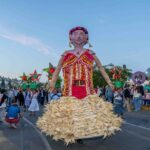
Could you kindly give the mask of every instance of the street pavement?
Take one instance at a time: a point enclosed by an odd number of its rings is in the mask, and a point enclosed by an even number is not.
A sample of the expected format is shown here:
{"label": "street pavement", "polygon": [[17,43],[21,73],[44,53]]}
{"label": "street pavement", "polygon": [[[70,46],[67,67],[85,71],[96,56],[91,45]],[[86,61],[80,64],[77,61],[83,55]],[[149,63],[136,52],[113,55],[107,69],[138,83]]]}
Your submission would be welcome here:
{"label": "street pavement", "polygon": [[104,140],[101,138],[97,138],[93,139],[83,140],[83,144],[79,144],[79,143],[72,144],[67,147],[65,146],[63,142],[60,141],[58,142],[53,141],[51,138],[48,138],[48,140],[53,150],[150,150],[150,112],[133,112],[131,113],[126,113],[125,116],[125,122],[122,126],[122,131],[116,133],[116,134],[109,138],[107,138]]}
{"label": "street pavement", "polygon": [[[150,111],[133,112],[129,113],[125,113],[124,118],[124,123],[121,128],[122,130],[116,133],[116,134],[109,138],[104,139],[100,138],[96,138],[83,140],[83,144],[81,144],[77,143],[66,146],[63,141],[55,141],[50,137],[45,135],[41,135],[41,133],[36,127],[36,122],[38,118],[38,117],[42,115],[42,111],[41,111],[37,113],[35,117],[31,116],[27,113],[24,114],[25,118],[21,120],[20,125],[17,130],[8,128],[6,125],[0,125],[0,150],[150,150]],[[49,145],[48,147],[47,143],[48,141]]]}
{"label": "street pavement", "polygon": [[[0,150],[51,150],[51,149],[44,135],[41,134],[30,122],[26,121],[26,118],[22,118],[19,124],[17,129],[10,128],[8,124],[2,123],[0,125]],[[34,121],[38,118],[36,117],[35,116]],[[28,116],[28,113],[26,113],[25,116]]]}

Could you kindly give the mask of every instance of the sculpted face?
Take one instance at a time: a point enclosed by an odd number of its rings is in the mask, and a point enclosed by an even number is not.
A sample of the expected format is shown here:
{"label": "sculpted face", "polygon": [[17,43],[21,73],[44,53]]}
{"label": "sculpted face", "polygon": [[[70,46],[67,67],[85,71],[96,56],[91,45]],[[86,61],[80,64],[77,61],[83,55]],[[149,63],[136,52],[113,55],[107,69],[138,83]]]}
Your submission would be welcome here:
{"label": "sculpted face", "polygon": [[75,31],[70,35],[70,39],[71,43],[75,46],[83,46],[87,43],[88,39],[88,35],[83,31],[81,30],[77,30]]}

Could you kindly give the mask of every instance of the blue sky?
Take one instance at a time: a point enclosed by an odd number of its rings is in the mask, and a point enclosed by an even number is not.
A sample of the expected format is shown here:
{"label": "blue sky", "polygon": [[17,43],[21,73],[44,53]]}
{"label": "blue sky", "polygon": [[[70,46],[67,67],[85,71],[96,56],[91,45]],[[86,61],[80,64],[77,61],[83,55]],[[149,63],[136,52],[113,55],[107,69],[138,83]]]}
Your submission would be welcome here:
{"label": "blue sky", "polygon": [[[74,1],[68,0],[21,0],[23,1],[15,0],[1,0],[0,3],[0,75],[8,77],[19,77],[23,72],[32,73],[36,68],[39,73],[42,73],[42,69],[48,66],[49,61],[50,62],[57,65],[59,59],[64,50],[69,49],[68,44],[68,32],[72,27],[79,26],[85,26],[89,31],[90,41],[93,46],[93,49],[104,65],[111,63],[118,65],[126,64],[128,68],[133,69],[134,72],[139,70],[144,71],[150,66],[150,0],[128,0],[124,1],[120,0],[78,0]],[[42,78],[44,78],[44,74]]]}

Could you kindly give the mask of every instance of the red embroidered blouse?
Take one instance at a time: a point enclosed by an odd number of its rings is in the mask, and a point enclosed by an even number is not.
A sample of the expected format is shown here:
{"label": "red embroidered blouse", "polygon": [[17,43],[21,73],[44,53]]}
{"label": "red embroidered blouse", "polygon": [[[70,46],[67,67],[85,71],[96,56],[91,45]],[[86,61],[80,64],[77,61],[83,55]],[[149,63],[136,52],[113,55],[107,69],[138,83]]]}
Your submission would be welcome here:
{"label": "red embroidered blouse", "polygon": [[67,52],[64,57],[63,64],[62,62],[62,67],[64,79],[64,86],[63,95],[66,96],[74,96],[80,99],[81,99],[87,96],[88,95],[93,94],[95,93],[93,87],[93,78],[92,80],[93,74],[93,70],[94,56],[93,58],[94,53],[90,53],[92,52],[89,50],[87,50],[84,52],[78,57],[74,54],[71,52]]}

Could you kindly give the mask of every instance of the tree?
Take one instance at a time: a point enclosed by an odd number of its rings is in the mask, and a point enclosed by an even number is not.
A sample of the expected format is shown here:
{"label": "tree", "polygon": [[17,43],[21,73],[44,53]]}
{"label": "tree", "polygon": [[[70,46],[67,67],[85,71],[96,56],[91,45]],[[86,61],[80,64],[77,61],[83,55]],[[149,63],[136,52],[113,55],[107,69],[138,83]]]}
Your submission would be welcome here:
{"label": "tree", "polygon": [[[111,64],[103,66],[110,79],[114,84],[115,86],[116,82],[118,85],[118,82],[122,82],[122,85],[127,81],[128,77],[132,76],[131,75],[131,71],[133,70],[127,69],[125,65],[123,67],[119,66],[109,65]],[[97,65],[94,65],[93,70],[93,80],[94,88],[101,87],[103,87],[107,85],[107,84],[100,72],[96,66]]]}
{"label": "tree", "polygon": [[11,79],[9,79],[8,86],[9,89],[12,88],[11,81]]}
{"label": "tree", "polygon": [[[93,72],[93,80],[94,88],[101,87],[103,87],[107,85],[106,81],[105,80],[98,69],[97,69],[96,65],[94,65]],[[107,69],[104,65],[104,68],[107,74],[110,76],[110,74],[109,69]]]}
{"label": "tree", "polygon": [[4,78],[2,78],[1,87],[1,88],[5,88],[5,82]]}

